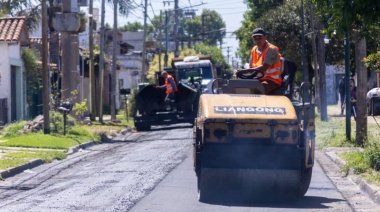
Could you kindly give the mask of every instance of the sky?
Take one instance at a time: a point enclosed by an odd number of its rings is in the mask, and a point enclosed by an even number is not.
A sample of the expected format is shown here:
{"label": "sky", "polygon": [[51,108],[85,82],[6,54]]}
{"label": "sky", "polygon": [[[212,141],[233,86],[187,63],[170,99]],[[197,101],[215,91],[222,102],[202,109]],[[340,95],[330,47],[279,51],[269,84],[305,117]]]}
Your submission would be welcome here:
{"label": "sky", "polygon": [[[214,10],[219,13],[225,22],[227,35],[222,44],[224,56],[227,56],[227,52],[229,49],[229,59],[235,56],[239,43],[231,33],[239,28],[243,19],[243,13],[247,10],[247,6],[243,2],[243,0],[178,0],[180,9],[181,8],[195,9],[196,15],[200,15],[203,9],[207,9]],[[146,0],[132,0],[136,5],[140,5],[140,7],[130,13],[127,17],[118,15],[118,27],[122,26],[128,23],[137,21],[142,23],[144,23],[143,6]],[[155,16],[160,14],[160,10],[170,9],[174,9],[174,0],[148,0],[148,16],[147,23],[150,23],[149,17],[151,19]],[[112,26],[113,26],[113,5],[106,4],[105,18],[105,22]],[[94,0],[94,7],[101,8],[101,0]],[[170,2],[165,4],[165,7],[163,2]]]}

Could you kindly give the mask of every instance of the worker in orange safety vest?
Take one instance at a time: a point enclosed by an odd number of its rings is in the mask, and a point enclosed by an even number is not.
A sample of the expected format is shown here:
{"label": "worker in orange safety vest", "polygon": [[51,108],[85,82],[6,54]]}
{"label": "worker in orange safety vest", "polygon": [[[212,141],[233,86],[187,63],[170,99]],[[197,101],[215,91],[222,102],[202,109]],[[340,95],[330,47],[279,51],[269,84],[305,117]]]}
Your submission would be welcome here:
{"label": "worker in orange safety vest", "polygon": [[157,87],[162,88],[166,88],[166,93],[165,102],[175,102],[175,92],[179,91],[178,90],[178,88],[175,82],[174,78],[165,71],[164,70],[161,74],[161,78],[162,76],[165,80],[165,84],[161,86],[157,86]]}
{"label": "worker in orange safety vest", "polygon": [[250,68],[257,69],[263,72],[264,76],[258,79],[262,84],[267,95],[272,91],[281,86],[282,82],[281,73],[281,68],[282,64],[281,59],[281,55],[278,47],[272,44],[267,41],[267,33],[261,28],[255,28],[252,33],[252,38],[255,44],[251,51],[250,62]]}

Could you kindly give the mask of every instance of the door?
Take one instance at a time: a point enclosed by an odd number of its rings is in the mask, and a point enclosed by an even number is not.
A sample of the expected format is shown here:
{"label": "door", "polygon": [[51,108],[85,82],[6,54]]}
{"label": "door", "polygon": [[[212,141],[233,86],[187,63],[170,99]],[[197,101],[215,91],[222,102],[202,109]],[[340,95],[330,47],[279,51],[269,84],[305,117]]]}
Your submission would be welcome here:
{"label": "door", "polygon": [[11,117],[10,121],[12,122],[17,120],[17,80],[16,82],[17,67],[15,66],[11,66],[11,102],[10,109],[11,107]]}

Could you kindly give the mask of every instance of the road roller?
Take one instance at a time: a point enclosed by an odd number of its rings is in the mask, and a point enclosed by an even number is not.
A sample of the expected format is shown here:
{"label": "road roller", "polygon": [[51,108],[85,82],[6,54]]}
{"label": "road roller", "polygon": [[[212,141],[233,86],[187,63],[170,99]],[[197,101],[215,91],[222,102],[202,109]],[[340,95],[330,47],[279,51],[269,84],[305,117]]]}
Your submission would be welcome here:
{"label": "road roller", "polygon": [[[256,74],[251,77],[243,76],[223,82],[215,80],[212,89],[214,94],[204,94],[200,96],[198,112],[193,129],[193,164],[197,179],[199,201],[208,201],[230,193],[234,196],[241,196],[245,199],[252,200],[263,198],[299,198],[304,196],[308,189],[311,179],[314,162],[315,138],[315,105],[312,101],[311,94],[311,87],[309,83],[302,83],[299,89],[299,99],[293,99],[285,94],[287,78],[284,76],[283,84],[276,93],[264,96],[264,89]],[[253,68],[252,72],[260,72]]]}

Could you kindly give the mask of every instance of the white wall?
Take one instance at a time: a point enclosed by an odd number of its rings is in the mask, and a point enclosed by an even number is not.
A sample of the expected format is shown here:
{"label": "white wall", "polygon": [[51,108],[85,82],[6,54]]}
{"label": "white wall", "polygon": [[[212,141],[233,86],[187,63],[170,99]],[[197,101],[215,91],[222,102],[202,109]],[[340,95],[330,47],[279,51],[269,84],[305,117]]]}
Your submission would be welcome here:
{"label": "white wall", "polygon": [[[11,112],[10,107],[16,107],[17,113],[16,119],[18,120],[25,119],[26,113],[26,98],[25,77],[24,79],[25,73],[24,66],[23,62],[21,58],[20,49],[21,51],[19,44],[10,43],[10,44],[6,43],[2,43],[0,46],[1,57],[0,58],[0,69],[2,73],[2,78],[0,84],[0,98],[7,98],[8,108],[8,122],[11,118]],[[16,91],[17,105],[11,105],[11,66],[16,66],[16,86],[17,90]]]}
{"label": "white wall", "polygon": [[2,77],[1,76],[0,87],[0,98],[9,98],[10,94],[10,70],[8,50],[8,44],[6,43],[0,43],[0,50],[1,54],[0,61],[0,69]]}

